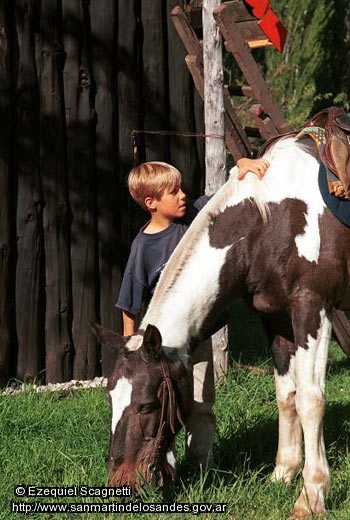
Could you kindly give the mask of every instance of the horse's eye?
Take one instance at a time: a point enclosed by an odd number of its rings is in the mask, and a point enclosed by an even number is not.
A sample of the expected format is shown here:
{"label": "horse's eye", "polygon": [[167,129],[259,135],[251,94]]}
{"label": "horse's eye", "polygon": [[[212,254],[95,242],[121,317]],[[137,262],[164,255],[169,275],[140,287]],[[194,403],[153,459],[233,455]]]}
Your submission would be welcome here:
{"label": "horse's eye", "polygon": [[137,412],[141,414],[145,414],[149,413],[158,408],[159,408],[159,403],[155,402],[150,402],[152,403],[148,403],[140,404],[138,407]]}

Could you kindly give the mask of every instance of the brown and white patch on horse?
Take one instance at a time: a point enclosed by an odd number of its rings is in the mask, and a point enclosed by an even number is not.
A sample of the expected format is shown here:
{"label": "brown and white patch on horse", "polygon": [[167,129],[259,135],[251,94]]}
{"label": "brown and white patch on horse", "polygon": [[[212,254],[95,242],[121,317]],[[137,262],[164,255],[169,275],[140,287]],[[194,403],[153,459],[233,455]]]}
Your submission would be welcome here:
{"label": "brown and white patch on horse", "polygon": [[[290,242],[281,244],[279,258],[275,253],[276,265],[289,256],[292,247],[297,256],[310,262],[317,262],[320,254],[320,240],[319,219],[325,208],[321,195],[316,193],[313,186],[317,183],[318,163],[314,156],[309,154],[307,145],[303,146],[292,139],[287,139],[275,145],[267,154],[271,165],[263,181],[249,173],[243,181],[238,181],[235,169],[229,181],[208,203],[198,215],[177,247],[162,273],[151,302],[141,325],[144,329],[147,323],[156,323],[161,331],[166,347],[188,349],[190,336],[197,336],[204,326],[204,322],[220,297],[222,280],[229,277],[222,274],[232,262],[226,260],[235,259],[235,270],[230,272],[231,287],[238,276],[242,276],[240,269],[243,260],[248,265],[248,256],[255,244],[265,244],[260,236],[269,237],[267,247],[279,246],[281,232]],[[304,164],[302,172],[308,169],[308,175],[301,175],[300,163]],[[184,324],[182,328],[174,327],[175,320]],[[189,286],[195,288],[190,296],[185,288]],[[270,272],[272,280],[278,278],[273,276],[274,266]],[[259,256],[264,254],[263,247]],[[286,162],[286,155],[291,160]],[[167,312],[172,309],[172,316]]]}
{"label": "brown and white patch on horse", "polygon": [[122,376],[117,382],[113,389],[109,391],[109,393],[111,400],[112,412],[111,431],[112,435],[113,435],[119,422],[122,417],[124,410],[130,405],[131,401],[132,388],[132,384],[131,380],[126,378],[127,377]]}

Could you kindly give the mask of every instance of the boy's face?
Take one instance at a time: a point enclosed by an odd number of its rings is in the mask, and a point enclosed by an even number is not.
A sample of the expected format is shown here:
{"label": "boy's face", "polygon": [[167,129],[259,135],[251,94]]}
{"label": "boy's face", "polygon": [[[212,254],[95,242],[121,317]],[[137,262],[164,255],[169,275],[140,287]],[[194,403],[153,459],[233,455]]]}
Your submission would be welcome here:
{"label": "boy's face", "polygon": [[181,190],[181,185],[177,185],[174,189],[170,191],[167,188],[160,199],[153,199],[154,207],[158,214],[167,218],[171,219],[180,218],[184,216],[186,208],[186,197],[185,193]]}

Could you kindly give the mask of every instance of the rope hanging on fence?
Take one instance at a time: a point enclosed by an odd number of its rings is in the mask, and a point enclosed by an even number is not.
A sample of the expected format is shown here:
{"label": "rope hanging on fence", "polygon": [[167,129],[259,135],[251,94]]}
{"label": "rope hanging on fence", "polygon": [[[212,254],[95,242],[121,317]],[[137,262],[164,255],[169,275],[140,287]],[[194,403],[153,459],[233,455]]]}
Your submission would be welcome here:
{"label": "rope hanging on fence", "polygon": [[137,164],[138,145],[136,141],[136,136],[140,134],[149,135],[175,136],[194,138],[193,137],[207,138],[207,137],[219,139],[224,139],[224,135],[214,134],[207,134],[192,132],[169,131],[161,130],[131,130],[131,140],[133,160],[134,164]]}

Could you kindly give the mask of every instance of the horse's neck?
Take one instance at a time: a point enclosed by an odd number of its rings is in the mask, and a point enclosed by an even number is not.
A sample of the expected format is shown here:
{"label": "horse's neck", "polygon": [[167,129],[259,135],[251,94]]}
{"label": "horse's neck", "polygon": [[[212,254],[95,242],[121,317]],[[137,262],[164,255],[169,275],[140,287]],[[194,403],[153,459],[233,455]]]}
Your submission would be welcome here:
{"label": "horse's neck", "polygon": [[[252,174],[242,182],[233,178],[224,186],[198,215],[169,260],[162,274],[146,314],[141,325],[142,330],[149,324],[157,326],[162,336],[164,346],[180,349],[187,346],[191,339],[198,335],[211,310],[215,311],[219,307],[218,302],[225,299],[228,287],[220,283],[220,272],[227,258],[227,251],[236,243],[238,248],[242,240],[249,240],[251,225],[243,220],[240,227],[232,220],[223,222],[220,217],[228,207],[234,207],[244,200],[254,199],[256,211],[260,212],[263,222],[268,218],[268,204],[271,202],[279,204],[284,198],[297,198],[307,203],[308,209],[306,232],[300,237],[298,248],[301,254],[311,261],[308,244],[308,229],[313,230],[312,223],[317,222],[324,205],[320,195],[316,193],[318,166],[318,162],[295,143],[288,141],[277,143],[268,157],[270,161],[269,176],[262,182]],[[229,242],[220,243],[221,231],[229,229]],[[304,171],[309,172],[301,184]],[[304,194],[306,190],[309,194],[307,201]],[[235,264],[235,275],[238,268],[238,264]],[[305,234],[306,244],[302,241]]]}
{"label": "horse's neck", "polygon": [[144,328],[149,324],[155,325],[160,330],[164,346],[175,348],[182,348],[187,346],[191,338],[196,337],[199,333],[204,321],[219,298],[219,279],[220,271],[225,259],[228,247],[221,249],[212,248],[209,243],[209,233],[207,229],[199,238],[193,246],[185,264],[181,266],[181,270],[175,278],[174,283],[167,283],[167,277],[172,277],[175,273],[171,271],[172,266],[168,265],[161,279],[140,328]]}

